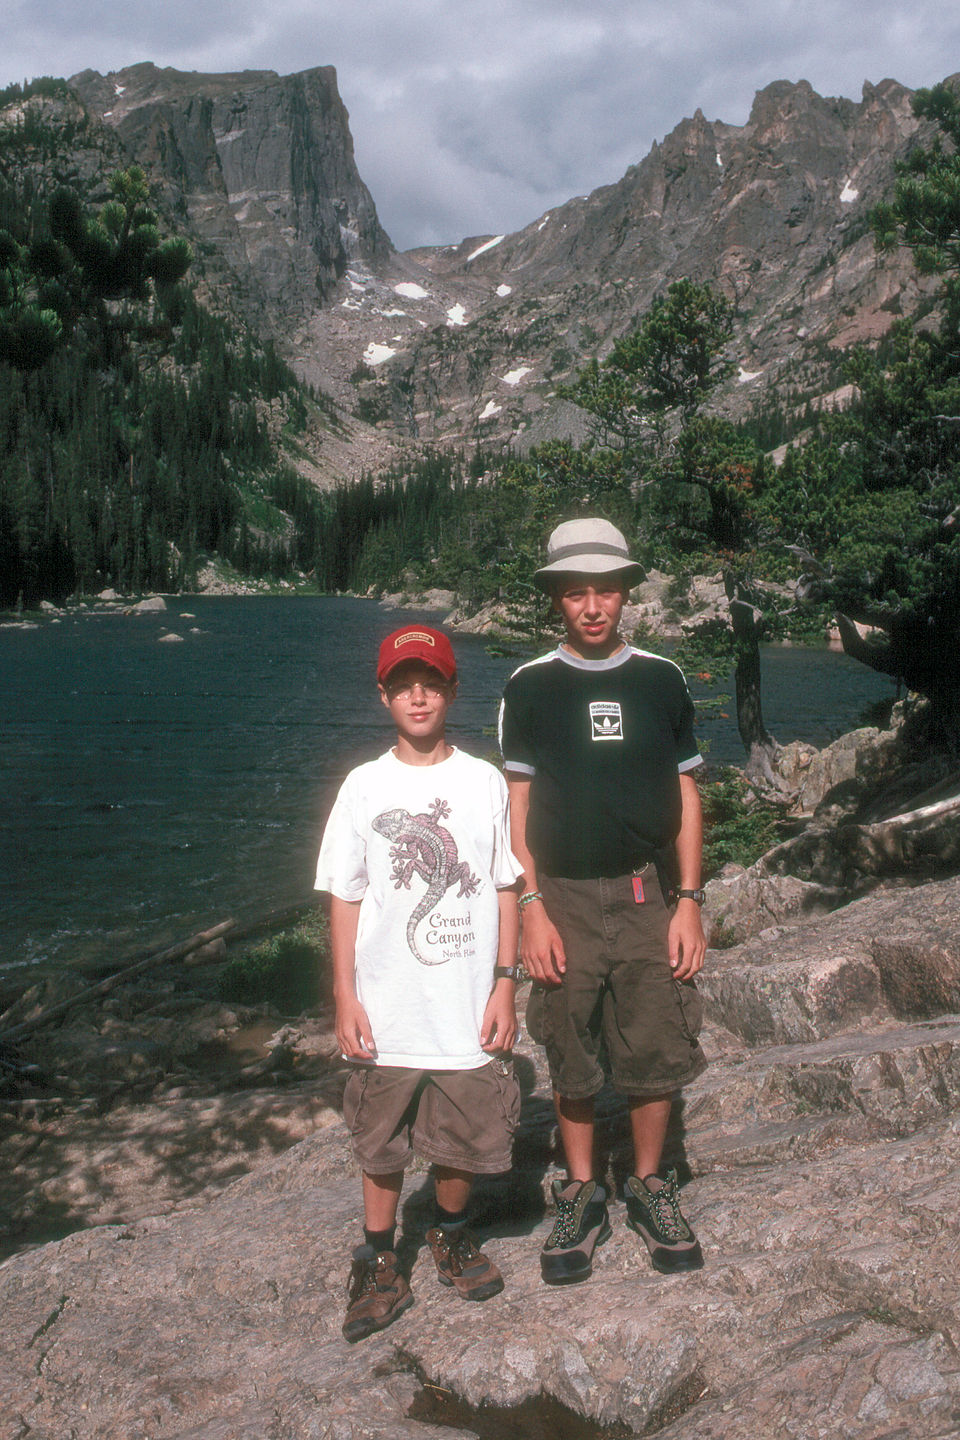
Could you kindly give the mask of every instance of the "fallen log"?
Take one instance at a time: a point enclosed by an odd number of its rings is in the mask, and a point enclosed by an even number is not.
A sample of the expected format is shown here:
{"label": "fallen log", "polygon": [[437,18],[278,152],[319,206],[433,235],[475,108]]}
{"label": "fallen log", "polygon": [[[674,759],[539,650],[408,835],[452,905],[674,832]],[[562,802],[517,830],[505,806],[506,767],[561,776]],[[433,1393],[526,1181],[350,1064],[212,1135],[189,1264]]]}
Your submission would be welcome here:
{"label": "fallen log", "polygon": [[268,928],[289,922],[312,907],[315,902],[307,901],[245,923],[232,919],[225,920],[206,930],[198,932],[184,941],[148,955],[96,983],[60,1001],[26,1021],[0,1032],[0,1044],[7,1044],[18,1040],[74,1007],[108,993],[117,985],[159,965],[184,959],[197,950],[218,939],[238,939]]}
{"label": "fallen log", "polygon": [[838,843],[845,850],[848,862],[862,875],[907,874],[931,872],[941,874],[955,869],[960,853],[960,797],[954,795],[935,803],[915,808],[872,824],[862,825],[843,824],[838,829]]}

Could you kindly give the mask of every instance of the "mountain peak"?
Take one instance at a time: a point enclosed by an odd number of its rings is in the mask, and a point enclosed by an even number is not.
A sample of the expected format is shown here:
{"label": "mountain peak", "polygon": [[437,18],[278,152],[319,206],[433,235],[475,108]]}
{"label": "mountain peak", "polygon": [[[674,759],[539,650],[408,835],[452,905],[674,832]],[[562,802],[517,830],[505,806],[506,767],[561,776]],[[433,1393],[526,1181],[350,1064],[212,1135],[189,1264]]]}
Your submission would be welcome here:
{"label": "mountain peak", "polygon": [[263,326],[279,325],[310,311],[332,293],[354,257],[367,264],[381,262],[393,251],[370,196],[356,169],[347,113],[339,96],[334,67],[315,67],[284,78],[268,70],[204,75],[142,63],[105,76],[89,70],[73,78],[71,85],[95,118],[117,132],[128,154],[161,180],[168,202],[183,212],[205,246],[215,244]]}
{"label": "mountain peak", "polygon": [[757,93],[746,124],[735,126],[695,110],[615,182],[554,207],[518,232],[396,254],[356,168],[348,119],[331,66],[284,76],[265,70],[202,76],[144,63],[105,76],[86,70],[70,82],[91,116],[112,131],[128,158],[145,166],[186,221],[209,285],[223,289],[310,380],[399,440],[470,443],[480,437],[523,445],[571,430],[578,420],[553,391],[592,355],[603,356],[672,281],[685,276],[717,286],[735,306],[734,379],[718,399],[729,415],[743,415],[768,388],[832,389],[842,348],[853,341],[877,342],[898,314],[911,312],[927,293],[906,254],[876,255],[867,221],[869,208],[890,191],[896,167],[918,132],[909,90],[892,80],[864,84],[862,101],[818,96],[807,80],[776,79]]}

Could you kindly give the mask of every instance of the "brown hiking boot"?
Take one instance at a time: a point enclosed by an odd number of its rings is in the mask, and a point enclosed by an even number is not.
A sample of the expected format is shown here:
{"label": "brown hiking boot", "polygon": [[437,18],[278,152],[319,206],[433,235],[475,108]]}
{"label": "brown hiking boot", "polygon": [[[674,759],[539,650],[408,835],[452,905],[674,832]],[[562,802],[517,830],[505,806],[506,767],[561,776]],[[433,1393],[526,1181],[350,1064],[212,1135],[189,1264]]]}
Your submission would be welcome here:
{"label": "brown hiking boot", "polygon": [[479,1249],[466,1227],[459,1226],[449,1230],[439,1227],[429,1230],[426,1237],[436,1263],[438,1278],[442,1284],[454,1287],[463,1298],[482,1302],[503,1290],[504,1282],[498,1269]]}
{"label": "brown hiking boot", "polygon": [[413,1303],[414,1298],[406,1280],[397,1268],[397,1259],[393,1252],[376,1253],[371,1245],[363,1244],[354,1251],[348,1287],[349,1303],[342,1329],[345,1338],[352,1343],[389,1325]]}

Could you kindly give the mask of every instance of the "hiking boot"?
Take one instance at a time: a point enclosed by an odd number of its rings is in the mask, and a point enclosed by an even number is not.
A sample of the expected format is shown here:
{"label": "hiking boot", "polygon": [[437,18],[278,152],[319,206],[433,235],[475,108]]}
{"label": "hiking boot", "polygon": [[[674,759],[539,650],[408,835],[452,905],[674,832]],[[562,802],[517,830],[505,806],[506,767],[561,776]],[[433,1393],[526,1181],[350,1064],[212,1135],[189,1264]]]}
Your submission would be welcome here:
{"label": "hiking boot", "polygon": [[352,1343],[389,1325],[411,1305],[414,1299],[407,1282],[398,1269],[396,1255],[392,1252],[375,1252],[372,1246],[364,1244],[354,1250],[348,1288],[349,1303],[342,1329],[344,1337]]}
{"label": "hiking boot", "polygon": [[427,1231],[426,1238],[430,1246],[437,1269],[438,1278],[442,1284],[454,1287],[460,1296],[468,1300],[483,1301],[504,1290],[504,1282],[498,1269],[482,1252],[465,1226],[457,1226],[449,1229],[439,1226]]}
{"label": "hiking boot", "polygon": [[676,1171],[672,1169],[656,1190],[635,1176],[626,1181],[625,1198],[629,1225],[646,1242],[653,1267],[659,1272],[668,1274],[702,1268],[703,1258],[700,1245],[681,1212]]}
{"label": "hiking boot", "polygon": [[555,1285],[574,1283],[587,1279],[592,1272],[592,1256],[597,1245],[605,1242],[611,1235],[604,1188],[592,1180],[584,1182],[572,1181],[562,1188],[557,1180],[552,1185],[556,1214],[553,1230],[542,1248],[540,1260],[544,1283]]}

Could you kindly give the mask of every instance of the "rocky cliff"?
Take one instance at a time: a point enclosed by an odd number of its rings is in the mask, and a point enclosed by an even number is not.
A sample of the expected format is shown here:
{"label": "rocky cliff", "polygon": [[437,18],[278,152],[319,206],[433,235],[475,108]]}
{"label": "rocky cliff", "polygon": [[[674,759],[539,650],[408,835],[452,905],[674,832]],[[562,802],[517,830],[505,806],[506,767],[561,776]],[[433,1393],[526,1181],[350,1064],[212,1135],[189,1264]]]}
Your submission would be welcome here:
{"label": "rocky cliff", "polygon": [[385,260],[392,248],[356,168],[346,109],[341,101],[333,67],[323,67],[282,78],[270,71],[215,75],[187,74],[145,63],[103,76],[88,70],[69,81],[93,117],[118,135],[125,152],[160,182],[168,207],[181,215],[207,255],[214,253],[226,268],[221,283],[240,286],[250,318],[284,323],[310,312],[331,297],[353,259],[375,266]]}
{"label": "rocky cliff", "polygon": [[419,335],[391,321],[370,333],[394,353],[383,362],[377,379],[407,393],[412,423],[420,434],[508,435],[522,443],[556,433],[578,433],[575,418],[550,393],[586,356],[603,351],[646,310],[655,294],[681,275],[715,283],[736,306],[735,373],[720,402],[729,414],[741,415],[769,389],[781,399],[829,393],[837,383],[837,353],[855,341],[873,343],[886,332],[896,315],[914,311],[927,293],[904,254],[878,259],[867,223],[868,209],[890,190],[895,161],[904,155],[917,131],[906,88],[887,80],[865,88],[861,102],[820,98],[807,83],[777,82],[759,93],[745,127],[708,121],[701,113],[683,122],[620,181],[544,215],[516,235],[471,240],[445,250],[419,251],[414,258],[433,278],[423,284],[449,307],[447,326]]}
{"label": "rocky cliff", "polygon": [[736,305],[735,371],[719,402],[729,415],[741,416],[773,390],[780,404],[830,396],[838,384],[840,350],[857,340],[875,344],[896,317],[929,303],[931,285],[918,279],[907,254],[877,257],[867,223],[868,209],[885,194],[918,129],[907,89],[891,80],[865,86],[861,101],[821,98],[806,83],[774,82],[758,94],[746,125],[737,127],[698,114],[683,122],[620,180],[538,218],[515,235],[472,238],[453,246],[394,253],[355,165],[346,114],[330,67],[297,74],[188,75],[144,64],[104,77],[88,70],[71,81],[91,117],[161,182],[168,201],[194,236],[208,280],[277,340],[303,377],[329,391],[348,415],[363,415],[348,444],[330,445],[320,473],[351,473],[377,462],[391,443],[506,441],[522,446],[558,434],[583,435],[583,416],[554,397],[555,385],[632,324],[667,283],[683,275],[717,284]]}

